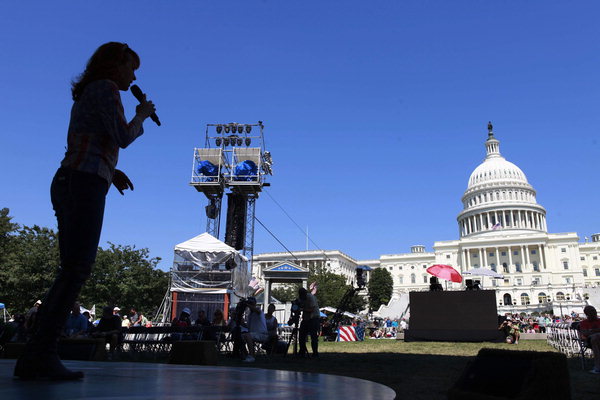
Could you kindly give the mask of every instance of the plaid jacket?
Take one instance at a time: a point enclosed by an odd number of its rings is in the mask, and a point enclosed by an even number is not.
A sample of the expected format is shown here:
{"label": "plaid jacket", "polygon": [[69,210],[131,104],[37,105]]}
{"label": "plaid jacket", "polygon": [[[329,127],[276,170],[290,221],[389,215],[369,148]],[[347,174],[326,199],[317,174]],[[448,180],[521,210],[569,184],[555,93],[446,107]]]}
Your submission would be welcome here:
{"label": "plaid jacket", "polygon": [[119,148],[125,148],[143,133],[142,120],[136,116],[128,123],[125,117],[118,87],[112,80],[98,80],[88,84],[78,100],[73,103],[68,131],[67,150],[60,166],[98,175],[111,183],[113,174],[118,161]]}

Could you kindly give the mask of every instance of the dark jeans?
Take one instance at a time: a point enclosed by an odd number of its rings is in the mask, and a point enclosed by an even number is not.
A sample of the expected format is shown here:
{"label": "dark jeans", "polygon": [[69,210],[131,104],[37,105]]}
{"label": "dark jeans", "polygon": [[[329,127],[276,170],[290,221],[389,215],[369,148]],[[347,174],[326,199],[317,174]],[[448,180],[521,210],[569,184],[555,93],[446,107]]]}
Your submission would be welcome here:
{"label": "dark jeans", "polygon": [[307,337],[309,334],[311,338],[311,347],[314,356],[318,355],[318,334],[320,323],[319,318],[313,318],[309,320],[302,320],[299,329],[299,335],[298,339],[300,348],[299,353],[303,355],[308,353],[306,345]]}
{"label": "dark jeans", "polygon": [[89,276],[96,257],[103,219],[105,199],[109,186],[107,181],[96,175],[64,168],[60,168],[55,175],[51,187],[51,200],[58,222],[60,258],[60,267],[54,282],[39,309],[30,350],[41,351],[55,351],[57,340],[71,309],[79,294],[83,285]]}

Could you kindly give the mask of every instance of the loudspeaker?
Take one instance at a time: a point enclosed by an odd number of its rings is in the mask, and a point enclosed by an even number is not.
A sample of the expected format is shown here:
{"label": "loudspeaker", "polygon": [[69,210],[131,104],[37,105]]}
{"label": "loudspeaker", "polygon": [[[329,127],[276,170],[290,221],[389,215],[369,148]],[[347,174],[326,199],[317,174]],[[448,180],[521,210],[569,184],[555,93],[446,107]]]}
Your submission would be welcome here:
{"label": "loudspeaker", "polygon": [[225,243],[237,250],[242,250],[244,247],[246,228],[247,196],[239,193],[227,193],[228,201],[227,217],[226,226]]}
{"label": "loudspeaker", "polygon": [[569,400],[571,397],[569,372],[565,355],[561,353],[500,350],[495,349],[480,349],[476,359],[468,363],[462,375],[448,393],[448,400],[459,400],[526,399],[560,399]]}

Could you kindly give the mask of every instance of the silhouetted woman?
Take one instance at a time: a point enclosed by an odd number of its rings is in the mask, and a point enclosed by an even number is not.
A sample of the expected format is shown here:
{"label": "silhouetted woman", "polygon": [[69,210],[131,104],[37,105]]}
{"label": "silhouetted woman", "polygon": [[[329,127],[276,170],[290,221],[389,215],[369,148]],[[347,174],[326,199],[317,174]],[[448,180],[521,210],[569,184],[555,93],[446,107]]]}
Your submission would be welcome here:
{"label": "silhouetted woman", "polygon": [[130,84],[136,79],[134,71],[140,66],[139,56],[124,43],[110,42],[99,47],[89,60],[85,70],[72,84],[72,95],[74,102],[71,111],[66,154],[51,184],[51,199],[58,223],[60,258],[60,266],[58,273],[39,310],[33,335],[15,368],[14,375],[23,379],[48,378],[58,380],[71,380],[83,378],[83,373],[70,370],[64,367],[57,354],[57,340],[71,308],[90,273],[95,259],[101,231],[106,195],[112,182],[121,194],[128,188],[133,189],[132,183],[124,173],[115,169],[120,148],[125,148],[143,133],[142,122],[156,110],[151,101],[145,101],[137,106],[134,118],[128,122],[125,117],[119,91],[127,91]]}

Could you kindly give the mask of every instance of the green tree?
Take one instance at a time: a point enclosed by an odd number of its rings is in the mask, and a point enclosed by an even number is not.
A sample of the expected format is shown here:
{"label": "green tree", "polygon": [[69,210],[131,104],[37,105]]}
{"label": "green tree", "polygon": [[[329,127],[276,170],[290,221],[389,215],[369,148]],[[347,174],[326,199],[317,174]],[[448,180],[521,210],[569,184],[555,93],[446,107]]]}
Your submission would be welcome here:
{"label": "green tree", "polygon": [[[29,309],[37,299],[42,299],[55,278],[59,265],[58,236],[53,230],[35,225],[31,227],[23,226],[13,223],[8,209],[4,208],[0,210],[0,302],[4,302],[11,313],[22,313]],[[168,287],[168,274],[156,268],[161,258],[150,258],[148,248],[138,249],[133,246],[125,246],[109,243],[109,249],[99,248],[97,258],[91,275],[82,290],[79,300],[84,306],[118,304],[121,308],[135,307],[150,318],[158,308]]]}
{"label": "green tree", "polygon": [[382,304],[388,304],[391,298],[393,291],[393,279],[387,268],[378,268],[372,271],[370,279],[368,283],[369,305],[371,310],[378,310]]}
{"label": "green tree", "polygon": [[271,296],[282,302],[290,302],[298,297],[298,290],[299,284],[287,284],[276,288],[271,289]]}
{"label": "green tree", "polygon": [[31,227],[25,226],[17,231],[15,235],[11,235],[8,252],[3,254],[0,271],[0,293],[3,297],[0,301],[4,302],[11,312],[24,312],[32,306],[35,301],[42,298],[52,282],[59,264],[58,237],[53,230],[35,225]]}
{"label": "green tree", "polygon": [[[342,276],[325,270],[321,268],[315,268],[309,272],[309,282],[317,282],[318,289],[316,294],[320,308],[327,306],[337,308],[345,294],[353,287],[346,284],[346,279]],[[356,292],[346,304],[344,311],[355,313],[364,309],[366,305],[365,299]]]}
{"label": "green tree", "polygon": [[99,249],[91,277],[84,287],[80,296],[80,302],[88,307],[95,305],[100,308],[107,305],[117,305],[128,312],[130,307],[134,307],[151,319],[159,307],[168,287],[168,273],[156,268],[161,258],[150,258],[148,248],[137,249],[133,246],[126,246],[109,243],[109,249]]}

